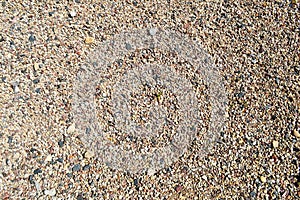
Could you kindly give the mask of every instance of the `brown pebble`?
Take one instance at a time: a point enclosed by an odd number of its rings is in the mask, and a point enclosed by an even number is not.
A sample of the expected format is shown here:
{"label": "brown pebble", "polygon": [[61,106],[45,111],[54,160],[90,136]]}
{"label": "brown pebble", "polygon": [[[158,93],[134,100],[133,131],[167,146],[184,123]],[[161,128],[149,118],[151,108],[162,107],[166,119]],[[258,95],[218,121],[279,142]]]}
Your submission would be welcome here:
{"label": "brown pebble", "polygon": [[93,41],[95,41],[93,37],[86,37],[85,42],[87,44],[91,44],[95,42]]}
{"label": "brown pebble", "polygon": [[295,129],[293,132],[294,136],[298,137],[299,139],[300,137],[300,136],[299,132]]}

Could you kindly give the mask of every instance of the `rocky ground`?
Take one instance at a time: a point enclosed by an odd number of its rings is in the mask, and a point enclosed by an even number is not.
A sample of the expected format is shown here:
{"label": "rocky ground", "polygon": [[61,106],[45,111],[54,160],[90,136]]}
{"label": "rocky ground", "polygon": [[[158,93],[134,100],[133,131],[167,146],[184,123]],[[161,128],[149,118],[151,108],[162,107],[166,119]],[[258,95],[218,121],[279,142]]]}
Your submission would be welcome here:
{"label": "rocky ground", "polygon": [[[176,1],[172,0],[148,1],[94,1],[76,0],[72,1],[1,1],[0,9],[0,199],[249,199],[298,199],[300,195],[300,176],[299,172],[300,142],[299,124],[300,92],[299,62],[300,26],[299,1],[293,0],[248,1],[216,0]],[[77,73],[89,58],[89,53],[116,34],[124,30],[139,29],[149,29],[154,27],[173,30],[182,33],[201,44],[221,70],[228,96],[228,116],[225,130],[219,133],[214,133],[218,136],[212,147],[205,155],[200,156],[198,150],[201,146],[201,138],[191,143],[188,151],[177,161],[154,174],[133,174],[111,168],[98,160],[96,155],[89,152],[73,129],[72,102],[73,83]],[[164,51],[157,54],[167,58]],[[154,57],[154,61],[162,57]],[[160,97],[156,91],[156,98]]]}

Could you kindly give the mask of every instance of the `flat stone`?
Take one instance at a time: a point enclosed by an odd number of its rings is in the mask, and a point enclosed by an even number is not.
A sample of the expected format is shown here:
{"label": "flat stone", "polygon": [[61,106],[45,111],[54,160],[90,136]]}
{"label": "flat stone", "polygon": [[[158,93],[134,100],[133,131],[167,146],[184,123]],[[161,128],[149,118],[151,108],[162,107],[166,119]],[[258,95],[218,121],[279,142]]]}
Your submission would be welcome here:
{"label": "flat stone", "polygon": [[279,144],[278,141],[274,140],[273,143],[273,147],[276,148],[280,145]]}
{"label": "flat stone", "polygon": [[48,162],[52,161],[52,155],[50,154],[46,157],[45,161]]}
{"label": "flat stone", "polygon": [[267,181],[266,177],[262,176],[261,175],[260,179],[262,183],[265,183]]}
{"label": "flat stone", "polygon": [[93,151],[89,150],[85,152],[84,157],[88,159],[89,159],[93,157],[95,156],[93,155],[95,155]]}
{"label": "flat stone", "polygon": [[294,136],[298,137],[299,139],[300,137],[300,136],[299,132],[295,129],[293,132]]}
{"label": "flat stone", "polygon": [[91,44],[95,42],[93,41],[95,41],[93,37],[86,37],[85,42],[87,44]]}
{"label": "flat stone", "polygon": [[79,171],[81,167],[81,165],[80,164],[76,164],[72,167],[72,171],[75,172]]}
{"label": "flat stone", "polygon": [[71,133],[75,132],[76,128],[75,129],[75,124],[74,123],[68,127],[67,132],[67,133]]}
{"label": "flat stone", "polygon": [[151,28],[149,31],[150,35],[154,36],[156,34],[157,30],[156,28]]}
{"label": "flat stone", "polygon": [[52,189],[43,191],[45,192],[43,193],[46,195],[52,196],[55,196],[56,192],[55,188]]}
{"label": "flat stone", "polygon": [[75,17],[77,13],[73,10],[69,12],[69,14],[71,17]]}

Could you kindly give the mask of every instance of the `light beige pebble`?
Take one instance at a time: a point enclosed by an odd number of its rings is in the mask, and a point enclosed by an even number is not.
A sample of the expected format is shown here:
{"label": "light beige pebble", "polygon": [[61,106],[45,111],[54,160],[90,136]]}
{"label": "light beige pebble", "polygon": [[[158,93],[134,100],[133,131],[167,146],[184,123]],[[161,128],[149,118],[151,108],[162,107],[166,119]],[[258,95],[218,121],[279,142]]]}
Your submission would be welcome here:
{"label": "light beige pebble", "polygon": [[293,132],[294,136],[298,137],[299,139],[300,137],[300,136],[299,132],[295,129]]}
{"label": "light beige pebble", "polygon": [[273,142],[273,147],[276,148],[279,146],[279,142],[275,140]]}
{"label": "light beige pebble", "polygon": [[91,44],[95,42],[93,41],[95,41],[93,37],[86,37],[85,42],[87,44]]}
{"label": "light beige pebble", "polygon": [[89,150],[85,152],[84,157],[88,159],[92,158],[93,156],[94,158],[95,153],[93,151]]}
{"label": "light beige pebble", "polygon": [[52,155],[50,154],[46,157],[45,161],[48,162],[50,162],[52,159]]}
{"label": "light beige pebble", "polygon": [[39,64],[37,63],[35,63],[33,67],[35,71],[38,71],[39,69]]}
{"label": "light beige pebble", "polygon": [[75,132],[76,128],[75,129],[75,124],[74,123],[70,125],[67,130],[67,133],[71,133]]}
{"label": "light beige pebble", "polygon": [[267,181],[266,177],[262,176],[260,178],[261,182],[265,183]]}

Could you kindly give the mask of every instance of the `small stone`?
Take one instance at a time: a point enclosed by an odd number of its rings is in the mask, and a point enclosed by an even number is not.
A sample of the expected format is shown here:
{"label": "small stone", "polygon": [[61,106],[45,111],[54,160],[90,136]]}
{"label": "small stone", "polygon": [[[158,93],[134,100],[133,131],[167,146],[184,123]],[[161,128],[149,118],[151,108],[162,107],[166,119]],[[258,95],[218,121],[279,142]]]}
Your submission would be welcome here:
{"label": "small stone", "polygon": [[58,143],[59,147],[63,147],[64,143],[64,142],[65,141],[62,140],[58,141]]}
{"label": "small stone", "polygon": [[77,13],[73,10],[69,12],[70,17],[75,17]]}
{"label": "small stone", "polygon": [[132,48],[132,47],[128,42],[127,44],[126,42],[125,47],[127,50],[131,50]]}
{"label": "small stone", "polygon": [[34,174],[37,174],[42,173],[42,170],[38,168],[39,169],[35,169],[34,172]]}
{"label": "small stone", "polygon": [[94,43],[94,38],[92,37],[86,37],[85,42],[86,44],[90,44]]}
{"label": "small stone", "polygon": [[256,196],[256,192],[254,191],[253,190],[250,194],[251,197],[255,197]]}
{"label": "small stone", "polygon": [[83,167],[83,171],[84,169],[85,171],[90,169],[90,165],[86,165]]}
{"label": "small stone", "polygon": [[67,132],[67,133],[71,133],[75,132],[76,128],[75,130],[75,124],[74,123],[68,127]]}
{"label": "small stone", "polygon": [[148,175],[151,176],[155,174],[155,169],[151,168],[149,168],[147,172]]}
{"label": "small stone", "polygon": [[151,28],[149,31],[150,35],[154,36],[156,34],[157,30],[156,28]]}
{"label": "small stone", "polygon": [[94,154],[95,155],[93,151],[91,151],[89,150],[85,152],[84,157],[88,159],[92,158],[93,156],[94,158]]}
{"label": "small stone", "polygon": [[28,179],[30,183],[30,184],[34,184],[35,183],[34,179],[34,175],[30,175],[28,178]]}
{"label": "small stone", "polygon": [[36,84],[40,82],[41,81],[37,78],[33,80],[33,83]]}
{"label": "small stone", "polygon": [[34,181],[36,189],[38,190],[36,191],[41,191],[41,187],[39,183],[40,182]]}
{"label": "small stone", "polygon": [[19,93],[20,91],[20,90],[18,86],[19,85],[16,85],[12,88],[14,89],[14,93]]}
{"label": "small stone", "polygon": [[9,145],[11,142],[12,144],[13,138],[12,136],[8,136],[8,141]]}
{"label": "small stone", "polygon": [[49,190],[45,190],[44,192],[46,194],[44,195],[55,196],[56,192],[55,188]]}
{"label": "small stone", "polygon": [[3,83],[4,83],[8,82],[6,80],[7,78],[6,77],[2,77],[1,79]]}
{"label": "small stone", "polygon": [[58,158],[57,161],[61,163],[63,163],[63,158]]}
{"label": "small stone", "polygon": [[280,145],[279,144],[278,141],[274,140],[273,143],[273,147],[276,148]]}
{"label": "small stone", "polygon": [[75,172],[79,171],[81,167],[81,165],[80,164],[76,164],[72,167],[72,171]]}
{"label": "small stone", "polygon": [[35,63],[33,67],[35,71],[38,71],[39,69],[39,64],[37,63]]}
{"label": "small stone", "polygon": [[266,177],[262,176],[261,175],[260,179],[262,183],[265,183],[267,181]]}
{"label": "small stone", "polygon": [[29,37],[29,41],[32,42],[34,42],[36,39],[34,35],[30,35]]}
{"label": "small stone", "polygon": [[41,88],[37,88],[36,87],[35,92],[39,94],[41,92]]}
{"label": "small stone", "polygon": [[300,136],[299,132],[295,129],[293,132],[294,136],[298,137],[299,139],[300,137]]}
{"label": "small stone", "polygon": [[48,162],[52,161],[52,155],[50,154],[46,157],[45,161]]}

